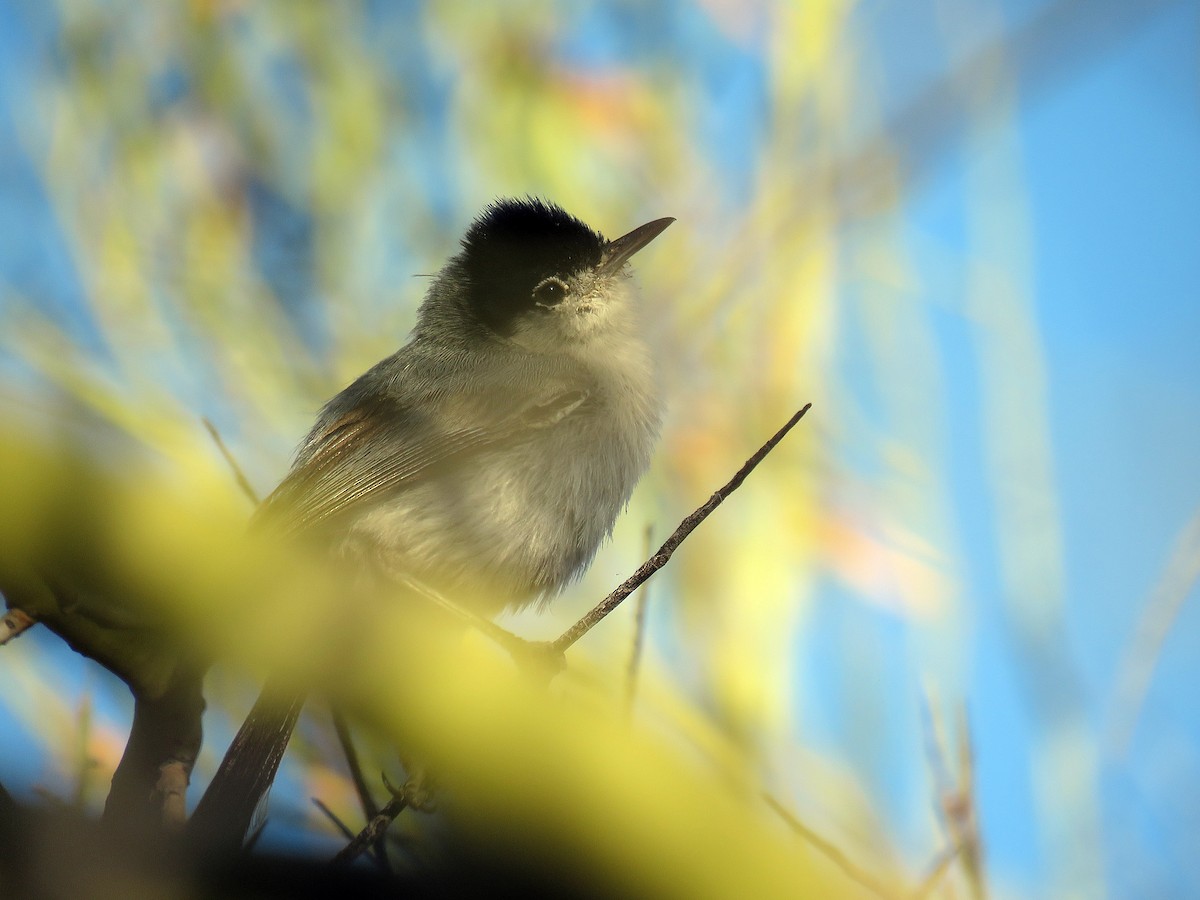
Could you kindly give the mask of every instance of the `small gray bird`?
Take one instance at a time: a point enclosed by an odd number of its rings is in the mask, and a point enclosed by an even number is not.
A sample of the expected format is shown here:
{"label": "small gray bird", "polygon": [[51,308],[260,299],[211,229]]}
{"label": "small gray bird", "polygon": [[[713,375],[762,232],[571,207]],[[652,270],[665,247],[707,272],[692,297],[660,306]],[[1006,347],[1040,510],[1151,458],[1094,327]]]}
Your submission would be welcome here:
{"label": "small gray bird", "polygon": [[[292,469],[255,515],[255,525],[311,539],[387,580],[420,584],[482,616],[550,599],[588,566],[647,466],[659,432],[662,402],[625,263],[675,220],[660,218],[611,241],[553,203],[505,198],[488,206],[465,232],[459,253],[448,261],[431,284],[408,343],[329,401],[300,447]],[[239,845],[260,800],[272,782],[304,698],[275,692],[268,684],[233,742],[189,826],[197,837],[211,844]]]}

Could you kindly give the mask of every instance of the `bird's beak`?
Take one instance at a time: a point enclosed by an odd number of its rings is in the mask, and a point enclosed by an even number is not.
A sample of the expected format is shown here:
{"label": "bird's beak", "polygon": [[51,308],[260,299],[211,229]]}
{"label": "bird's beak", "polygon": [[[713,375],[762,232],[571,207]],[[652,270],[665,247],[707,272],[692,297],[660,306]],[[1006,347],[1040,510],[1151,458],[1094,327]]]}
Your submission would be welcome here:
{"label": "bird's beak", "polygon": [[643,225],[616,239],[608,242],[598,272],[604,275],[612,275],[617,273],[628,259],[662,233],[675,219],[671,217],[658,219]]}

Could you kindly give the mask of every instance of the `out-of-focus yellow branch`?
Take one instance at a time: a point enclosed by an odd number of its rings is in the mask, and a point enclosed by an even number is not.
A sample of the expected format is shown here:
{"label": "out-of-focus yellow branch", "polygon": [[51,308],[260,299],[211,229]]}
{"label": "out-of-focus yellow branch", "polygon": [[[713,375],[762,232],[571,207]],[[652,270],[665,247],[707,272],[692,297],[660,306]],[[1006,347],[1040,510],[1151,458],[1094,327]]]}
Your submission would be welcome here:
{"label": "out-of-focus yellow branch", "polygon": [[[781,831],[752,793],[663,734],[631,728],[622,704],[581,703],[568,687],[551,693],[526,677],[488,641],[437,640],[413,626],[413,610],[355,588],[344,572],[315,555],[245,534],[240,503],[223,472],[198,469],[187,476],[98,466],[82,454],[0,430],[0,471],[6,472],[6,505],[0,512],[0,574],[19,563],[90,587],[88,603],[100,613],[115,613],[104,604],[128,605],[117,619],[146,620],[166,648],[178,641],[180,653],[234,657],[320,683],[333,700],[377,727],[382,735],[434,769],[446,789],[444,809],[467,844],[567,871],[618,894],[708,896],[840,896],[841,887],[817,872],[809,850]],[[170,659],[163,647],[142,645],[142,651]]]}

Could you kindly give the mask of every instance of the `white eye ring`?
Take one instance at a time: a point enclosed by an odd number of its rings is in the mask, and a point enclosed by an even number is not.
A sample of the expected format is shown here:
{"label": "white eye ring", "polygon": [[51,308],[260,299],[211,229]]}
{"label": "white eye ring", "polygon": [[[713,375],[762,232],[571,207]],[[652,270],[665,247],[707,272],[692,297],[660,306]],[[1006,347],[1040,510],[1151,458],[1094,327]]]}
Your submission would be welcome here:
{"label": "white eye ring", "polygon": [[566,283],[553,275],[542,280],[534,289],[532,293],[535,305],[547,309],[551,309],[558,305],[569,293]]}

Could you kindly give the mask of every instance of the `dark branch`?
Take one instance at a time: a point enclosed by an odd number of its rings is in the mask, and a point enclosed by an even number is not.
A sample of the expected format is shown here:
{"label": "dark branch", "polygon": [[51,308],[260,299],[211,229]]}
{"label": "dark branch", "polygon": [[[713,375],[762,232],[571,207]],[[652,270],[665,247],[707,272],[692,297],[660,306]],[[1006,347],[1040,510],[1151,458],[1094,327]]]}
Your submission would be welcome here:
{"label": "dark branch", "polygon": [[113,776],[103,815],[103,820],[133,838],[155,835],[162,828],[181,828],[185,819],[186,791],[202,739],[201,718],[205,705],[202,692],[204,666],[180,665],[168,688],[161,696],[135,696],[134,717],[125,750]]}
{"label": "dark branch", "polygon": [[401,794],[388,802],[379,813],[354,838],[349,844],[337,853],[331,861],[333,865],[349,865],[369,847],[379,841],[393,821],[408,805],[408,798]]}

